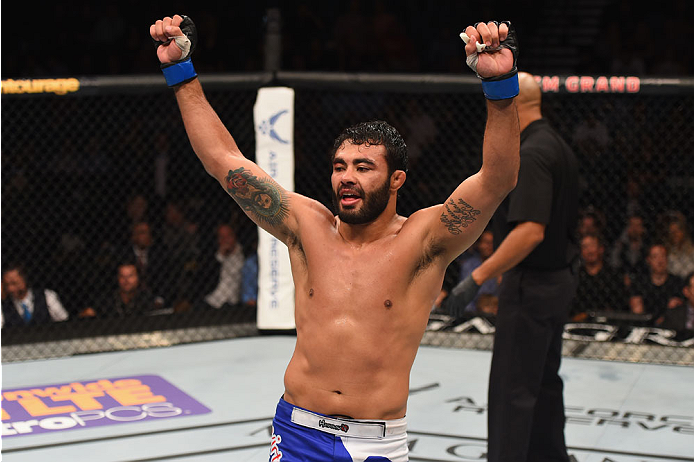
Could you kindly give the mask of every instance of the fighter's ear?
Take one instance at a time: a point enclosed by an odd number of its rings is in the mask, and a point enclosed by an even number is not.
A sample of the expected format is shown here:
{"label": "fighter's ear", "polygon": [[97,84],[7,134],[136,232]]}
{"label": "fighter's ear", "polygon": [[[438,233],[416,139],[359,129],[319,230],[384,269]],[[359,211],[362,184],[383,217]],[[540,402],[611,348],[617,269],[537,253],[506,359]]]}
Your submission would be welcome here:
{"label": "fighter's ear", "polygon": [[406,172],[402,170],[396,170],[391,176],[391,189],[395,191],[401,188],[404,183],[406,179]]}

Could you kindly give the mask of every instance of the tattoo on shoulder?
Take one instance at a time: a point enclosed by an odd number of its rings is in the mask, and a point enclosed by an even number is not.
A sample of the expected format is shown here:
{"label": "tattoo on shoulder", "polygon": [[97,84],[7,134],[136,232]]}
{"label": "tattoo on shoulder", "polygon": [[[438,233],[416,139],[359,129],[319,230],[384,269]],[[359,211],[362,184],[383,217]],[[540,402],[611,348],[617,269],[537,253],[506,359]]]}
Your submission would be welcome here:
{"label": "tattoo on shoulder", "polygon": [[276,226],[282,224],[288,215],[289,209],[289,200],[285,192],[272,180],[259,178],[247,169],[242,167],[235,170],[230,170],[226,179],[226,190],[246,212],[272,226]]}
{"label": "tattoo on shoulder", "polygon": [[452,199],[450,199],[444,206],[445,210],[441,215],[440,220],[447,228],[450,233],[454,235],[458,235],[462,232],[462,228],[465,228],[476,220],[481,211],[475,209],[469,204],[462,199],[458,199],[457,203]]}

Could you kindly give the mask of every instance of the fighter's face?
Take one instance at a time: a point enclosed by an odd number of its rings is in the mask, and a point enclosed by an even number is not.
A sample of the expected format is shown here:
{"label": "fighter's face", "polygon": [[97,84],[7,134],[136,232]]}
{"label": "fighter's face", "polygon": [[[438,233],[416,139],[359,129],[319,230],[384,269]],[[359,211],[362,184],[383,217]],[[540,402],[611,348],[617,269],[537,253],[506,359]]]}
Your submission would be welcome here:
{"label": "fighter's face", "polygon": [[333,203],[338,215],[343,222],[351,224],[363,224],[373,221],[384,211],[390,198],[390,182],[387,165],[385,147],[380,145],[354,145],[346,141],[337,151],[333,160],[333,169],[331,178],[333,190]]}

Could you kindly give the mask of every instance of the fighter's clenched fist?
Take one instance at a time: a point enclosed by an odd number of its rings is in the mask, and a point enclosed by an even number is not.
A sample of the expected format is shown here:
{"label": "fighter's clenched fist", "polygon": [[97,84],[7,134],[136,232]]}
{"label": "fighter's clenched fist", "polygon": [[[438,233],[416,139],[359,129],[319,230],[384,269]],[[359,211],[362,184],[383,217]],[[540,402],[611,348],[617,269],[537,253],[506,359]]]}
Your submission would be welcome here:
{"label": "fighter's clenched fist", "polygon": [[150,34],[157,48],[157,56],[168,85],[173,86],[188,81],[197,76],[191,62],[190,57],[195,48],[197,37],[195,25],[189,17],[182,15],[175,15],[171,17],[165,17],[150,26]]}
{"label": "fighter's clenched fist", "polygon": [[516,64],[518,51],[517,41],[514,29],[509,21],[500,22],[492,21],[486,23],[482,22],[467,27],[464,32],[460,34],[465,43],[466,61],[469,67],[475,71],[477,75],[482,81],[485,94],[491,100],[511,98],[518,94],[517,73],[517,68]]}

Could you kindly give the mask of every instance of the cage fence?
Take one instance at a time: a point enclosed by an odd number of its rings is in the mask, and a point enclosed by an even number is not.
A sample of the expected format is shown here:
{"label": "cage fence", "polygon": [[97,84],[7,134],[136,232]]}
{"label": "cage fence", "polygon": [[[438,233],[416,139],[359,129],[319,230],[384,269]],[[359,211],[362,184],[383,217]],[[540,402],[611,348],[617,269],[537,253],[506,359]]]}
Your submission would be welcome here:
{"label": "cage fence", "polygon": [[[173,94],[157,78],[86,78],[75,91],[60,92],[47,84],[2,82],[2,231],[3,303],[2,362],[103,351],[150,347],[259,334],[256,328],[254,263],[258,230],[203,167],[189,145]],[[565,355],[692,365],[691,326],[666,324],[667,309],[646,298],[645,316],[632,316],[630,302],[648,280],[648,248],[661,242],[671,257],[669,271],[679,283],[677,296],[687,305],[681,291],[694,264],[691,228],[694,223],[694,83],[687,79],[670,80],[642,79],[638,91],[545,91],[543,98],[544,115],[575,150],[580,166],[582,258],[601,258],[608,275],[595,280],[585,277],[574,304],[571,323],[616,326],[610,341],[591,335],[566,334]],[[272,84],[295,88],[295,190],[331,207],[329,151],[335,138],[346,127],[365,120],[384,119],[400,131],[409,147],[410,169],[398,203],[399,213],[407,216],[417,209],[443,202],[461,181],[480,169],[486,105],[475,80],[443,76],[358,75],[282,73],[202,77],[208,98],[246,156],[255,159],[253,108],[258,88]],[[13,317],[4,274],[16,268],[31,289],[58,296],[66,315],[27,323]],[[459,327],[470,320],[437,319],[436,309],[422,344],[490,350],[493,339],[493,319],[472,313],[470,317],[487,321],[491,329],[464,330]],[[231,299],[218,307],[209,299],[219,280],[219,253],[225,237],[236,254],[236,281]],[[123,283],[137,285],[137,296],[125,305],[119,296]],[[474,246],[450,266],[450,281],[459,279],[461,262],[475,251]],[[648,331],[636,342],[631,332],[639,327]],[[593,248],[582,237],[596,234]]]}

